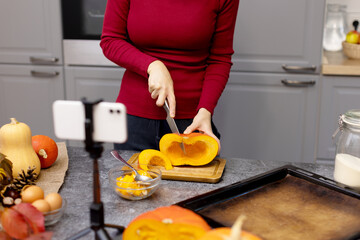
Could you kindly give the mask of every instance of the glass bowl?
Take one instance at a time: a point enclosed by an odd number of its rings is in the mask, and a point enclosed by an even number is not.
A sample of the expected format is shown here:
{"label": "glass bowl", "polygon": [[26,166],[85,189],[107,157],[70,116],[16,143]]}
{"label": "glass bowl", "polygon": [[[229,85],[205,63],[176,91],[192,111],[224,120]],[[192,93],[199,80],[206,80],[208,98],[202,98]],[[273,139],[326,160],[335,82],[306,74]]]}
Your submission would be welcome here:
{"label": "glass bowl", "polygon": [[51,211],[44,213],[45,222],[45,226],[49,226],[54,224],[58,222],[60,220],[64,213],[66,209],[67,205],[67,200],[64,198],[62,198],[62,204],[61,208]]}
{"label": "glass bowl", "polygon": [[[161,170],[155,166],[151,166],[147,165],[148,169],[146,172],[153,178],[146,182],[137,181],[139,182],[133,182],[133,176],[132,178],[133,171],[128,167],[121,166],[115,167],[111,169],[108,174],[110,184],[118,195],[123,198],[130,200],[140,200],[148,197],[152,195],[156,190],[159,186],[161,179]],[[132,165],[137,171],[142,170],[138,165]]]}

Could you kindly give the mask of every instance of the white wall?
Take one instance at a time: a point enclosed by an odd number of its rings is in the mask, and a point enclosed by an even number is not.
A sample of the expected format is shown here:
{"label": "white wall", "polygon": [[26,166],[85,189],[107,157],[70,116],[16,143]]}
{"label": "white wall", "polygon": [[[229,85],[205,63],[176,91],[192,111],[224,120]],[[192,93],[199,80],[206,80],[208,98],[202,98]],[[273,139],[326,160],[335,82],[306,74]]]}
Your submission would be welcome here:
{"label": "white wall", "polygon": [[351,12],[360,12],[360,1],[358,0],[327,0],[327,3],[335,3],[347,5],[348,11]]}

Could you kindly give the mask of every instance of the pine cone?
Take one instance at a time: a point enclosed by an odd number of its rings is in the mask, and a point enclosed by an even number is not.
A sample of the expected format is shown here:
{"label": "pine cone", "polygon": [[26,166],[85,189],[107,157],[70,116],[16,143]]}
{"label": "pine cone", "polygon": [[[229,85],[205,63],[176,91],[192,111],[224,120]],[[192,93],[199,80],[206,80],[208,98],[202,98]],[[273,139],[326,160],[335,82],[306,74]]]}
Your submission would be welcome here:
{"label": "pine cone", "polygon": [[13,184],[15,188],[15,189],[20,190],[25,186],[28,185],[35,185],[35,182],[39,176],[34,172],[36,168],[35,165],[33,168],[29,167],[26,172],[22,169],[21,171],[22,171],[17,178],[13,179]]}

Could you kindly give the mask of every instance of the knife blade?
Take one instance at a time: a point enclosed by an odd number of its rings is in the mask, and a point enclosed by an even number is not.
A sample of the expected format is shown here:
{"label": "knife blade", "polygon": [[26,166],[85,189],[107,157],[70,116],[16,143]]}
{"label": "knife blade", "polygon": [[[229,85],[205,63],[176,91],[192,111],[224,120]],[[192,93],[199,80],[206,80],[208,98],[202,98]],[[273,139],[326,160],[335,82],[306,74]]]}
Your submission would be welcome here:
{"label": "knife blade", "polygon": [[[172,132],[180,135],[180,133],[177,126],[175,121],[170,115],[170,109],[167,101],[165,99],[165,104],[163,105],[165,110],[167,114],[167,115],[166,119],[169,126]],[[183,141],[182,143],[181,141],[180,146],[184,154],[186,154],[185,147]]]}

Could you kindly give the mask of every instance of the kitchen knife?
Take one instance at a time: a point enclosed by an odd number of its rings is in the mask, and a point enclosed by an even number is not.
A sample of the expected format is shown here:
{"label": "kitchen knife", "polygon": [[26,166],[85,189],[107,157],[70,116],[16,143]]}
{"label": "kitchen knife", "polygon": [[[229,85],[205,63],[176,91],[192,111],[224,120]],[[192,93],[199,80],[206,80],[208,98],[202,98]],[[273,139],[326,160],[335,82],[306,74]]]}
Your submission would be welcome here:
{"label": "kitchen knife", "polygon": [[[180,135],[180,133],[178,129],[175,121],[170,115],[170,109],[167,101],[165,99],[165,104],[163,105],[165,110],[167,114],[167,115],[166,119],[169,126],[172,132]],[[183,141],[182,143],[181,141],[180,146],[184,154],[186,154],[186,153]]]}

